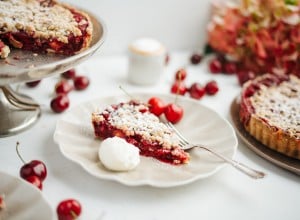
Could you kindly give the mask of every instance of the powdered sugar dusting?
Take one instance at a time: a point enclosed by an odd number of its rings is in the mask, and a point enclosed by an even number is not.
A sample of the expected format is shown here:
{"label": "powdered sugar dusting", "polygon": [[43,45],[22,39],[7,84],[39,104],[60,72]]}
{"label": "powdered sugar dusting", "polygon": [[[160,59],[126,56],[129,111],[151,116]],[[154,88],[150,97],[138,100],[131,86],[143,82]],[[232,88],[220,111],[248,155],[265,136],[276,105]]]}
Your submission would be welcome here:
{"label": "powdered sugar dusting", "polygon": [[179,141],[175,134],[165,125],[161,122],[158,117],[148,111],[148,107],[143,104],[136,104],[125,103],[118,106],[117,110],[109,106],[103,113],[103,114],[107,113],[109,116],[108,120],[110,124],[123,131],[124,131],[127,136],[140,135],[145,139],[157,142],[165,148],[171,148],[174,146],[178,146]]}
{"label": "powdered sugar dusting", "polygon": [[[47,39],[53,38],[57,38],[59,41],[67,43],[68,41],[68,37],[71,33],[75,36],[81,36],[82,34],[75,19],[73,15],[69,9],[59,4],[55,4],[49,7],[45,7],[41,6],[39,1],[35,0],[6,0],[4,1],[0,1],[0,22],[1,26],[0,33],[14,32],[23,31],[30,33],[36,37],[39,37]],[[80,22],[87,22],[85,19]]]}
{"label": "powdered sugar dusting", "polygon": [[257,92],[250,98],[253,106],[255,109],[255,114],[259,117],[266,119],[271,126],[277,126],[287,131],[292,135],[298,139],[300,139],[300,81],[297,77],[291,76],[291,80],[287,81],[283,81],[279,86],[274,86],[268,87],[264,85],[260,85],[260,90]]}

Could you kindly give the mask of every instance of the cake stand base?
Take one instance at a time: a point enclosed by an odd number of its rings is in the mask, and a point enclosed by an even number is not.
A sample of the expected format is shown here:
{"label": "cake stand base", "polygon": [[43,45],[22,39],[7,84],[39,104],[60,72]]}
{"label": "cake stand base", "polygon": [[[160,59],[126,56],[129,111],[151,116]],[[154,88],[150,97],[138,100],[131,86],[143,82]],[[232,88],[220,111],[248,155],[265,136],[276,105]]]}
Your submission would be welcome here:
{"label": "cake stand base", "polygon": [[0,137],[4,137],[13,135],[18,133],[26,129],[31,126],[37,121],[41,114],[41,110],[39,105],[34,100],[27,96],[16,92],[12,90],[10,86],[1,86],[0,89]]}

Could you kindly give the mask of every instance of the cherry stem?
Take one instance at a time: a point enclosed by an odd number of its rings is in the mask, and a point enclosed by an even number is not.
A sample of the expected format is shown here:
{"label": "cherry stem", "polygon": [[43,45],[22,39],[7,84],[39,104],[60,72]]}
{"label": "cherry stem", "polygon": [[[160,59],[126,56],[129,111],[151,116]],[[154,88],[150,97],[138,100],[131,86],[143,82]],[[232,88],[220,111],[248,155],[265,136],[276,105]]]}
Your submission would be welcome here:
{"label": "cherry stem", "polygon": [[179,78],[178,82],[179,80],[178,84],[175,98],[174,103],[175,105],[177,102],[178,97],[179,93],[179,90],[181,85],[182,79],[182,73],[180,69],[179,74]]}
{"label": "cherry stem", "polygon": [[73,220],[77,219],[78,217],[76,213],[72,210],[70,210],[70,214],[71,214]]}
{"label": "cherry stem", "polygon": [[23,163],[26,164],[25,160],[23,159],[20,153],[18,147],[19,147],[19,143],[17,140],[16,147],[16,151],[18,156]]}
{"label": "cherry stem", "polygon": [[128,96],[133,100],[138,100],[136,99],[130,94],[120,85],[119,88]]}

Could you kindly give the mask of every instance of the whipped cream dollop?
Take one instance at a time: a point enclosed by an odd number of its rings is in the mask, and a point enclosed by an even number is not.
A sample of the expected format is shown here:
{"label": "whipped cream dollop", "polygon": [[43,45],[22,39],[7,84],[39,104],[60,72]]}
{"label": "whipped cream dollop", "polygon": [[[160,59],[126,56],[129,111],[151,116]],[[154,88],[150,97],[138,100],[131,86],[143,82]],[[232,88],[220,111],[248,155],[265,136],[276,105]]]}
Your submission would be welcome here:
{"label": "whipped cream dollop", "polygon": [[133,169],[140,163],[140,159],[139,150],[138,148],[131,144],[130,144],[123,139],[118,137],[111,137],[113,138],[108,138],[102,141],[98,152],[99,158],[104,166],[108,169],[110,170],[117,171],[128,171]]}

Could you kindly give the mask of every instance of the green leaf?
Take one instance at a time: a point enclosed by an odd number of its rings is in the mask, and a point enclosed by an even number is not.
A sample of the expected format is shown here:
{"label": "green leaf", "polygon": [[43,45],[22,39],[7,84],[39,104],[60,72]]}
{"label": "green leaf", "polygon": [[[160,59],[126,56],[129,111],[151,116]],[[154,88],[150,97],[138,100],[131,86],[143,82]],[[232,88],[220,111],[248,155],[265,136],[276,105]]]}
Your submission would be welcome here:
{"label": "green leaf", "polygon": [[285,0],[285,4],[288,5],[297,5],[298,4],[298,0]]}

